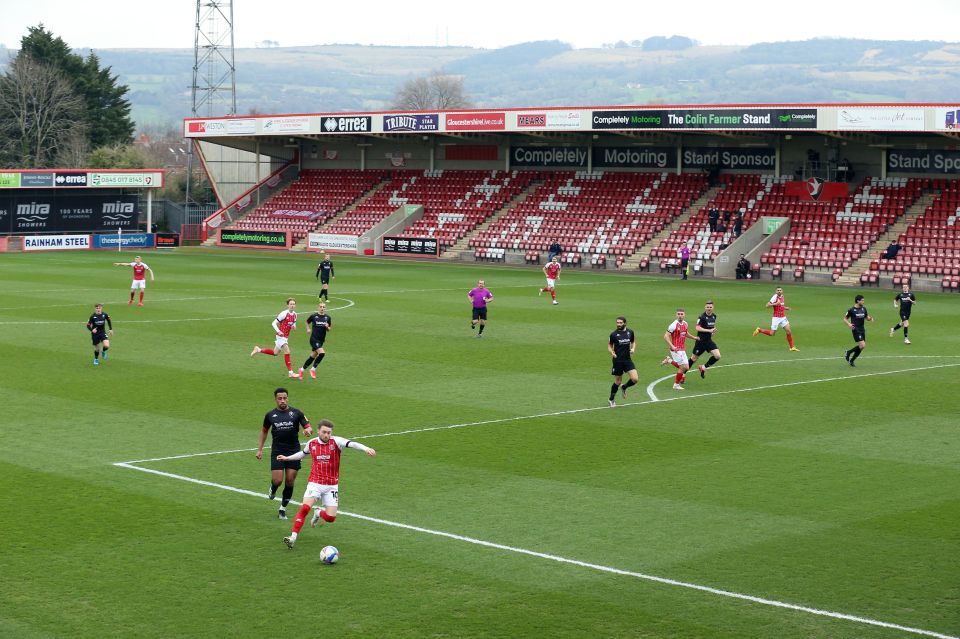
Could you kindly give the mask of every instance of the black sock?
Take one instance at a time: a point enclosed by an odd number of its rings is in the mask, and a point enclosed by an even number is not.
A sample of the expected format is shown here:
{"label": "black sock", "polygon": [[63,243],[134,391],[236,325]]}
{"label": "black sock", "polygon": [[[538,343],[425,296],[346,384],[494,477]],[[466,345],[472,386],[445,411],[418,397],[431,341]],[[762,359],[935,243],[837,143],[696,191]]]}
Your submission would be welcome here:
{"label": "black sock", "polygon": [[99,359],[99,351],[94,350],[94,359],[97,360]]}
{"label": "black sock", "polygon": [[102,348],[102,352],[105,354],[109,349],[110,348],[105,346]]}
{"label": "black sock", "polygon": [[309,367],[312,362],[314,361],[314,357],[308,357],[304,363],[302,367],[303,368],[305,369]]}
{"label": "black sock", "polygon": [[270,494],[275,494],[280,485],[280,483],[274,484],[271,482]]}
{"label": "black sock", "polygon": [[848,360],[852,354],[856,351],[858,347],[854,346],[846,351],[846,356]]}
{"label": "black sock", "polygon": [[325,300],[329,301],[328,292],[327,290],[323,290],[321,293]]}
{"label": "black sock", "polygon": [[282,500],[281,505],[284,509],[287,506],[292,497],[293,491],[294,489],[292,485],[285,485],[282,494]]}
{"label": "black sock", "polygon": [[619,384],[613,383],[611,387],[610,397],[609,398],[612,402],[615,398],[616,393],[619,388]]}
{"label": "black sock", "polygon": [[480,324],[479,327],[479,334],[482,334],[484,330],[485,326],[485,324]]}
{"label": "black sock", "polygon": [[715,357],[711,356],[707,361],[705,364],[705,368],[708,368],[715,364],[718,360]]}
{"label": "black sock", "polygon": [[852,350],[854,351],[850,358],[850,362],[856,360],[858,356],[862,353],[862,349],[858,346],[855,346]]}
{"label": "black sock", "polygon": [[[905,339],[906,338],[908,337],[908,327],[904,327],[903,330]],[[105,348],[104,350],[106,350]]]}
{"label": "black sock", "polygon": [[319,353],[315,359],[314,368],[316,368],[321,362],[325,355],[325,353]]}
{"label": "black sock", "polygon": [[631,387],[638,383],[631,379],[621,386],[625,389]]}
{"label": "black sock", "polygon": [[[902,325],[899,322],[898,324],[894,326],[892,330],[895,331],[901,328]],[[906,333],[906,328],[905,331]]]}

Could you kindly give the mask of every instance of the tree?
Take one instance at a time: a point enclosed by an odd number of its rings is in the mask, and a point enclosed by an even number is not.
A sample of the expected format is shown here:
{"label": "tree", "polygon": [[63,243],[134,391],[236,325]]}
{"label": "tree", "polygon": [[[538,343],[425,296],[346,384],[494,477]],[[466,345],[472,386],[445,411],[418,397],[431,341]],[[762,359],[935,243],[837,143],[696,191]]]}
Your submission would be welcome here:
{"label": "tree", "polygon": [[409,79],[398,90],[392,108],[396,110],[416,111],[468,109],[472,107],[472,103],[465,94],[463,76],[444,75],[440,71],[435,71],[428,76]]}
{"label": "tree", "polygon": [[37,61],[21,52],[11,63],[5,75],[0,78],[0,150],[5,166],[43,168],[56,164],[60,154],[80,136],[86,136],[83,102],[60,71],[46,64]]}
{"label": "tree", "polygon": [[134,123],[130,116],[131,105],[124,96],[130,90],[127,86],[118,83],[118,76],[112,75],[109,67],[101,69],[98,56],[92,52],[85,58],[72,52],[67,44],[60,37],[56,37],[41,24],[36,27],[29,27],[27,36],[21,40],[21,49],[17,57],[26,56],[60,70],[73,85],[75,92],[83,100],[85,107],[83,117],[87,127],[90,148],[131,143],[133,138]]}

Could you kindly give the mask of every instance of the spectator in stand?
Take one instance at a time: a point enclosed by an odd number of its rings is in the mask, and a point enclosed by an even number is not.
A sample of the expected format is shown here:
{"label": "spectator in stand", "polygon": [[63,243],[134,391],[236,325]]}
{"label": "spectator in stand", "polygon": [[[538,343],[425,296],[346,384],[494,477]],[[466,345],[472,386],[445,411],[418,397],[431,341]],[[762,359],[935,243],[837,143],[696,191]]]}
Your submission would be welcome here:
{"label": "spectator in stand", "polygon": [[547,262],[552,261],[553,257],[558,257],[563,252],[563,248],[559,243],[557,239],[553,239],[549,246],[547,258]]}
{"label": "spectator in stand", "polygon": [[709,228],[711,232],[715,232],[717,229],[717,224],[720,215],[719,211],[716,207],[712,207],[714,208],[709,209],[708,216],[708,220]]}
{"label": "spectator in stand", "polygon": [[739,238],[742,233],[743,216],[742,212],[738,211],[735,216],[733,230],[735,238]]}
{"label": "spectator in stand", "polygon": [[732,218],[733,212],[729,210],[725,210],[723,216],[723,222],[724,226],[729,227],[731,218]]}
{"label": "spectator in stand", "polygon": [[879,255],[880,259],[888,259],[890,260],[895,259],[902,246],[895,241],[894,241]]}
{"label": "spectator in stand", "polygon": [[751,264],[751,262],[745,258],[745,254],[741,254],[736,265],[736,279],[749,279]]}
{"label": "spectator in stand", "polygon": [[689,262],[690,248],[685,244],[680,248],[679,252],[680,260],[680,269],[683,281],[688,279],[688,268]]}

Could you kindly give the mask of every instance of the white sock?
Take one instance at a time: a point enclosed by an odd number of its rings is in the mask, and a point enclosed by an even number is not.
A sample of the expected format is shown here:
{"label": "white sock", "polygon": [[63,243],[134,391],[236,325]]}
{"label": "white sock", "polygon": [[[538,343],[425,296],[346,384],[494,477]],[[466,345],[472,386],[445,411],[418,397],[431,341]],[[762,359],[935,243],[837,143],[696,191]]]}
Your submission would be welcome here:
{"label": "white sock", "polygon": [[295,532],[291,532],[290,537],[292,541],[295,541],[297,539],[298,535],[299,534]]}

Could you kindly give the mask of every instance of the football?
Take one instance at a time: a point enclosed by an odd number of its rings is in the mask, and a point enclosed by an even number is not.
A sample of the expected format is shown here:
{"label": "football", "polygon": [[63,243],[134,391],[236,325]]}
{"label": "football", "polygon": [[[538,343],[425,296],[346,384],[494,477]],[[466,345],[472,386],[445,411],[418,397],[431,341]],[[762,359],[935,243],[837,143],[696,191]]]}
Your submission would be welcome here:
{"label": "football", "polygon": [[337,548],[333,546],[324,546],[320,552],[320,558],[322,563],[327,564],[333,564],[337,562],[339,558],[339,552]]}

